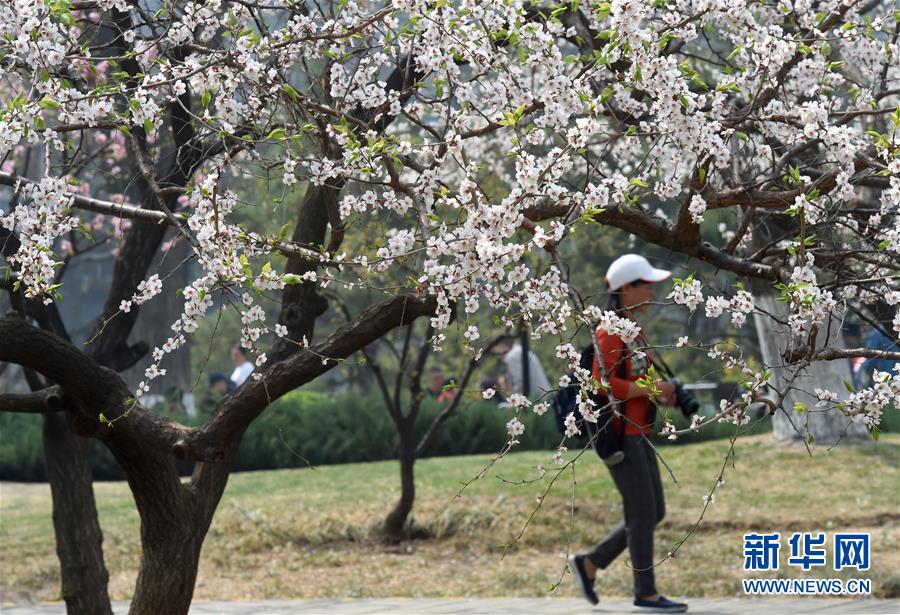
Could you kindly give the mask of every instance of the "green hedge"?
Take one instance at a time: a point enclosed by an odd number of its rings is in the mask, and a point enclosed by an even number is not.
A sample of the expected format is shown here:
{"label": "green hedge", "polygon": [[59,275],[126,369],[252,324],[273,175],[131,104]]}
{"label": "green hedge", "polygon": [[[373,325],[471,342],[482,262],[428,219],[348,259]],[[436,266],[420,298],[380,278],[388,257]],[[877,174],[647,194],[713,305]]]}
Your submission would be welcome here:
{"label": "green hedge", "polygon": [[[347,395],[338,397],[307,391],[295,391],[278,400],[247,430],[234,463],[234,470],[239,471],[296,467],[370,461],[395,458],[397,439],[392,423],[378,395]],[[512,411],[480,400],[476,402],[465,402],[448,421],[428,452],[428,456],[447,456],[469,454],[489,454],[499,451],[506,439],[506,423],[512,416]],[[0,480],[46,481],[41,438],[41,417],[34,415],[0,413]],[[551,450],[561,441],[551,412],[539,417],[530,412],[522,416],[526,429],[517,450]],[[97,441],[90,443],[95,478],[99,480],[123,479],[122,472],[108,451]],[[726,437],[734,433],[734,425],[718,424],[679,439],[675,444]],[[423,405],[416,427],[416,433],[420,438],[442,407],[428,399]],[[900,431],[900,413],[889,408],[884,415],[882,431]],[[769,418],[753,424],[753,434],[770,429]],[[676,426],[683,427],[688,423],[675,410],[672,414]],[[713,408],[704,408],[701,413],[712,416]],[[187,474],[191,469],[185,463],[181,469]]]}
{"label": "green hedge", "polygon": [[[296,391],[277,401],[246,432],[235,463],[235,470],[251,470],[320,465],[381,460],[396,457],[397,438],[393,424],[380,398],[372,395],[334,397],[319,393]],[[513,415],[511,411],[486,402],[470,403],[463,402],[435,439],[427,455],[442,456],[497,452],[506,439],[506,423]],[[560,441],[551,416],[538,417],[532,414],[524,419],[527,431],[520,439],[522,448],[529,450],[552,448]],[[421,438],[442,407],[431,399],[423,403],[415,428],[416,438]]]}
{"label": "green hedge", "polygon": [[[349,395],[336,397],[314,392],[295,391],[278,400],[253,423],[245,434],[233,466],[234,471],[257,470],[335,464],[390,459],[396,457],[397,438],[393,424],[378,395]],[[486,402],[470,403],[463,402],[438,435],[427,454],[441,456],[488,453],[499,451],[506,439],[506,423],[513,415],[511,411]],[[0,480],[45,481],[40,416],[0,412]],[[532,413],[522,419],[527,428],[519,446],[522,450],[552,449],[560,440],[551,415],[539,417]],[[124,476],[114,459],[102,444],[92,440],[91,453],[94,477],[99,480],[122,480]],[[425,400],[414,431],[420,438],[442,408],[435,401]],[[190,469],[186,463],[182,468],[186,474]]]}
{"label": "green hedge", "polygon": [[21,414],[5,412],[0,412],[0,480],[37,481],[42,481],[46,480],[41,432],[42,432],[42,421],[40,416],[29,414]]}

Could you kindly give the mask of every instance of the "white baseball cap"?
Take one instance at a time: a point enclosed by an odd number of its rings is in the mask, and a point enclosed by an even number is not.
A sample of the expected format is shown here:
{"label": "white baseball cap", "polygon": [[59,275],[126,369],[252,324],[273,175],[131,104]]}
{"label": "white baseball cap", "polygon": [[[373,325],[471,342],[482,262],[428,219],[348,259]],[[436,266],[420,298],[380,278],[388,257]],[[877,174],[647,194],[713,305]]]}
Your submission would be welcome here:
{"label": "white baseball cap", "polygon": [[671,277],[671,272],[666,270],[654,268],[645,257],[637,254],[626,254],[613,261],[606,272],[606,280],[610,290],[618,290],[624,285],[640,280],[653,283],[662,281]]}

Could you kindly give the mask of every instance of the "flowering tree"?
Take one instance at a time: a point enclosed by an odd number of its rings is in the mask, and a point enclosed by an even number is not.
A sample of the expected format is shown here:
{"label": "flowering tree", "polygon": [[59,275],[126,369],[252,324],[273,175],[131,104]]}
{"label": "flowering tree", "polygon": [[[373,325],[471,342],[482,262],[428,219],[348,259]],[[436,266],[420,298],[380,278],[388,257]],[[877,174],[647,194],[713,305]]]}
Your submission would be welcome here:
{"label": "flowering tree", "polygon": [[[579,299],[557,249],[579,225],[600,223],[732,273],[744,282],[730,291],[705,287],[697,275],[676,280],[673,302],[743,326],[749,315],[787,328],[763,369],[751,369],[735,348],[683,339],[676,345],[702,349],[741,374],[747,394],[691,427],[726,420],[741,424],[764,384],[776,390],[772,407],[789,417],[791,394],[804,389],[817,401],[805,414],[835,415],[876,431],[883,407],[900,397],[900,375],[876,372],[874,386],[850,393],[803,379],[819,364],[855,356],[899,356],[878,351],[843,348],[832,324],[851,314],[872,322],[872,302],[899,303],[900,185],[897,16],[889,2],[850,0],[756,4],[741,1],[487,2],[464,0],[200,2],[176,3],[130,0],[16,0],[0,5],[1,62],[6,104],[0,115],[1,182],[11,189],[2,217],[7,289],[21,316],[0,319],[0,358],[42,374],[49,389],[2,401],[3,409],[41,408],[61,398],[72,430],[104,441],[126,472],[141,518],[143,553],[132,613],[187,612],[202,541],[227,481],[229,462],[245,429],[272,400],[311,380],[396,327],[428,316],[440,350],[455,309],[474,356],[485,329],[523,319],[536,337],[553,336],[565,369],[578,366],[573,337],[580,324],[597,324],[630,339],[636,325]],[[243,341],[258,369],[201,427],[189,428],[158,416],[139,403],[161,374],[162,357],[180,350],[216,301],[241,313]],[[63,291],[62,242],[76,252],[108,235],[118,251],[104,307],[88,345],[68,343],[52,303]],[[168,338],[127,345],[138,310],[149,309],[162,284],[154,265],[168,227],[189,247],[196,278],[182,289],[183,309]],[[324,288],[347,294],[360,287],[383,288],[388,295],[327,336],[315,337],[316,321],[328,308]],[[242,208],[281,208],[296,199],[296,224],[280,233],[238,224]],[[248,175],[269,178],[269,202],[241,201],[239,180]],[[116,372],[140,362],[146,379],[130,391]],[[280,295],[279,321],[269,324],[261,301]],[[178,479],[174,458],[196,462],[189,483]],[[521,262],[530,252],[551,254],[539,270]],[[589,420],[597,414],[585,395],[581,410]]]}

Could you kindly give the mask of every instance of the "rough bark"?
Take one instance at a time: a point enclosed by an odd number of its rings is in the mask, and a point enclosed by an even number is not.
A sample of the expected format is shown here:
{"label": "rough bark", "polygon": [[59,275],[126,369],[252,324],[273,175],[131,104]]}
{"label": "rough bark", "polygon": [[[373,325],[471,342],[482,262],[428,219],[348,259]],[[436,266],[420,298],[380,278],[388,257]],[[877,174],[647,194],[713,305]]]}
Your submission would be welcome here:
{"label": "rough bark", "polygon": [[[140,516],[142,553],[138,577],[129,613],[133,615],[184,614],[188,612],[194,589],[202,544],[210,523],[214,506],[210,509],[193,485],[182,484],[172,458],[139,443],[113,441],[109,448],[125,471]],[[214,500],[217,504],[224,482]],[[219,471],[227,474],[227,466]]]}
{"label": "rough bark", "polygon": [[53,521],[61,573],[62,593],[69,614],[112,615],[107,589],[109,576],[103,560],[102,533],[98,520],[93,490],[88,443],[85,439],[73,433],[67,424],[64,412],[48,412],[43,416],[43,436],[44,452],[53,503]]}

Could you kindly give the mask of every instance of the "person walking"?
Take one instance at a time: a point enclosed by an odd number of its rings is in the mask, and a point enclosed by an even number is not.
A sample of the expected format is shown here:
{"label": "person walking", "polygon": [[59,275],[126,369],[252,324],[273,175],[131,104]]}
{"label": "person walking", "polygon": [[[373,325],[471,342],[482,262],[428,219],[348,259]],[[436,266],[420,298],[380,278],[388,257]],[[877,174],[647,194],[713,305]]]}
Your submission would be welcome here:
{"label": "person walking", "polygon": [[[596,331],[598,346],[613,397],[621,403],[620,410],[624,416],[624,426],[616,423],[623,419],[615,418],[611,427],[622,433],[623,460],[608,467],[623,502],[624,520],[616,525],[603,540],[586,553],[573,555],[569,562],[577,583],[585,597],[592,605],[599,602],[594,586],[598,571],[606,568],[627,548],[629,552],[634,578],[634,606],[646,612],[682,612],[687,610],[687,604],[671,601],[658,593],[654,576],[653,538],[656,525],[663,519],[665,512],[663,489],[655,451],[647,440],[653,435],[656,407],[649,398],[649,391],[637,385],[636,381],[647,374],[651,360],[641,337],[627,345],[621,338],[598,327]],[[623,317],[632,319],[633,315],[647,309],[652,298],[655,284],[669,278],[672,272],[654,268],[642,255],[626,254],[616,259],[607,270],[606,280],[610,295],[610,308]],[[658,393],[655,403],[667,406],[675,406],[675,386],[671,383],[661,380],[656,383]],[[593,378],[600,379],[599,365],[594,357]]]}

